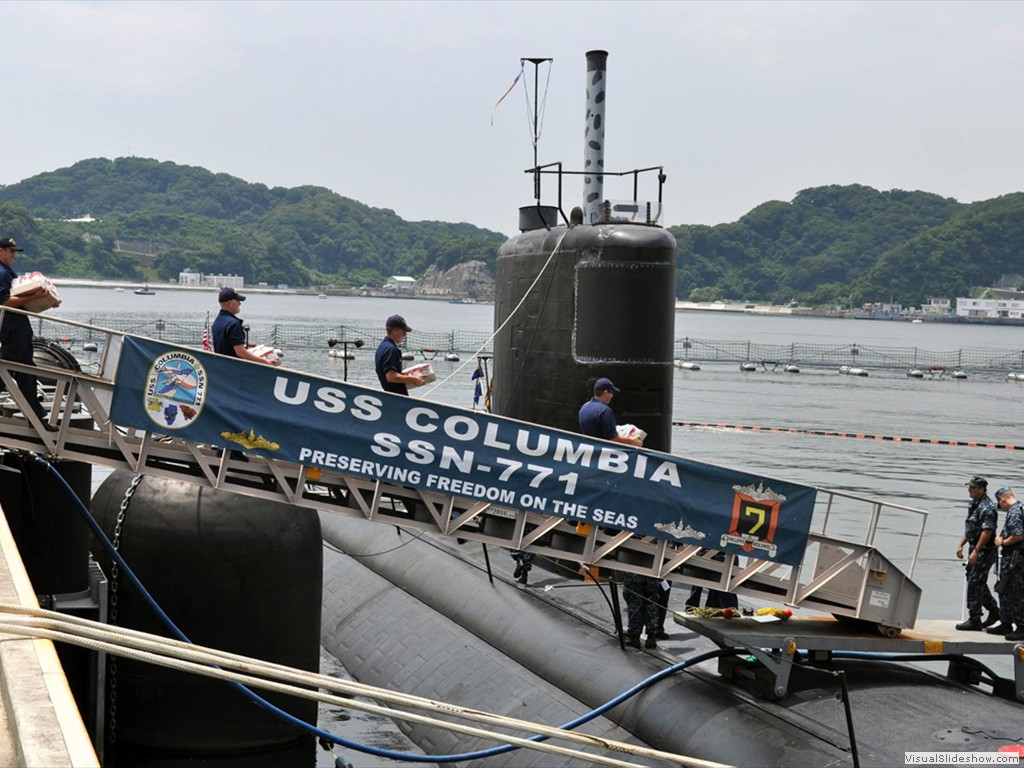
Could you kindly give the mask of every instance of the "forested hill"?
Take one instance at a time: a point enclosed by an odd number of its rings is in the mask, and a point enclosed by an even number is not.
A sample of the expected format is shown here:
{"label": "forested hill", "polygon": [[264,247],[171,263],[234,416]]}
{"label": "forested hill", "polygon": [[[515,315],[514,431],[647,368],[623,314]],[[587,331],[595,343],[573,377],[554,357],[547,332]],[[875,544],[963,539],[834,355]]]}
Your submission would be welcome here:
{"label": "forested hill", "polygon": [[[44,173],[0,189],[0,218],[5,234],[31,245],[31,257],[24,266],[62,277],[176,278],[184,268],[210,273],[242,274],[248,283],[265,282],[302,286],[327,284],[380,286],[390,274],[420,276],[430,265],[443,269],[477,258],[492,266],[504,235],[467,224],[405,221],[391,210],[372,208],[321,187],[273,188],[199,168],[140,158],[95,158],[52,172]],[[115,243],[143,243],[158,254],[146,261],[115,251]],[[84,224],[63,221],[88,215],[99,221]]]}
{"label": "forested hill", "polygon": [[[173,279],[183,270],[242,274],[247,281],[302,286],[330,284],[379,286],[392,273],[420,277],[431,264],[442,270],[470,260],[483,260],[492,270],[503,235],[463,223],[406,222],[390,210],[372,208],[320,187],[274,188],[199,168],[140,158],[98,158],[0,188],[0,235],[10,235],[31,247],[23,266],[60,277]],[[678,242],[677,297],[696,300],[731,299],[848,306],[870,301],[891,301],[917,306],[932,296],[965,296],[975,286],[991,286],[1004,275],[1024,274],[1024,192],[969,205],[921,191],[879,191],[860,184],[803,189],[791,202],[767,201],[734,222],[711,226],[691,225],[670,227]],[[155,257],[143,260],[115,249],[115,242],[128,250],[153,249]],[[63,221],[89,214],[99,220],[84,224]]]}
{"label": "forested hill", "polygon": [[683,226],[670,228],[678,240],[678,297],[699,300],[736,299],[787,302],[793,299],[812,305],[858,306],[865,301],[895,301],[914,307],[934,296],[968,296],[972,287],[994,285],[1003,275],[1024,274],[1024,194],[1016,193],[967,205],[926,192],[882,191],[859,185],[817,187],[803,190],[791,202],[771,201],[758,206],[735,222],[713,226]]}

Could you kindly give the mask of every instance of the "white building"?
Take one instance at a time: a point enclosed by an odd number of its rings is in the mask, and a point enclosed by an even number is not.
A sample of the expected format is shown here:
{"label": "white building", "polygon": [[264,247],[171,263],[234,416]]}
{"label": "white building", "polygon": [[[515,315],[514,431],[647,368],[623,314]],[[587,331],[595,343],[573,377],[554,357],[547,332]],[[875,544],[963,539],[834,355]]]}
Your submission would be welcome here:
{"label": "white building", "polygon": [[415,289],[417,280],[409,276],[402,276],[394,275],[389,277],[384,287],[386,290],[401,293],[413,293]]}
{"label": "white building", "polygon": [[953,310],[951,298],[946,297],[930,297],[927,302],[921,306],[922,314],[928,316],[939,316],[951,314]]}
{"label": "white building", "polygon": [[226,287],[231,287],[237,290],[244,288],[244,277],[237,275],[211,274],[205,274],[187,269],[179,274],[178,284],[184,286],[202,287],[202,286],[219,288]]}
{"label": "white building", "polygon": [[975,318],[1008,318],[1019,319],[1024,317],[1024,294],[1013,294],[1019,298],[1006,298],[1002,297],[977,299],[957,297],[956,302],[956,313],[958,317]]}

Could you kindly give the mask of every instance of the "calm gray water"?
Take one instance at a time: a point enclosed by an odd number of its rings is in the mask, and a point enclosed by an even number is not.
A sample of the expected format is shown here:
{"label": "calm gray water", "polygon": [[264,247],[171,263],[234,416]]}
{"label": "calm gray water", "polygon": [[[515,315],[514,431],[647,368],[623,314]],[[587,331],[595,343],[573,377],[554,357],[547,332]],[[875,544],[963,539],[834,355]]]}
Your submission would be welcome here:
{"label": "calm gray water", "polygon": [[[733,363],[704,365],[701,371],[675,371],[674,416],[675,421],[748,425],[1000,443],[1024,443],[1016,422],[1024,395],[1024,383],[1008,382],[1004,373],[971,375],[967,380],[910,380],[899,371],[875,371],[867,378],[842,376],[832,369],[807,369],[799,374],[743,372]],[[673,452],[698,461],[729,466],[811,485],[864,494],[929,511],[927,533],[915,577],[925,590],[921,618],[960,618],[963,592],[963,572],[954,555],[968,498],[964,484],[974,473],[989,477],[991,489],[1024,481],[1019,451],[764,432],[675,427]],[[769,344],[807,343],[845,345],[918,347],[932,352],[974,347],[1024,349],[1024,328],[744,315],[689,311],[676,313],[676,338],[748,341]],[[364,325],[375,322],[382,330],[349,364],[348,380],[376,388],[372,357],[388,314],[401,313],[413,328],[431,332],[492,330],[494,307],[419,300],[250,294],[241,316],[253,324],[283,322]],[[168,321],[201,319],[219,309],[213,294],[161,290],[154,296],[138,296],[103,288],[64,288],[60,316],[81,320],[114,313]],[[470,408],[472,401],[471,362],[456,373],[461,364],[434,360],[439,380],[455,372],[453,379],[415,396]],[[284,364],[315,374],[342,378],[343,362],[329,358],[326,350],[289,350]],[[909,557],[913,524],[905,519],[887,523],[877,544],[894,559]]]}

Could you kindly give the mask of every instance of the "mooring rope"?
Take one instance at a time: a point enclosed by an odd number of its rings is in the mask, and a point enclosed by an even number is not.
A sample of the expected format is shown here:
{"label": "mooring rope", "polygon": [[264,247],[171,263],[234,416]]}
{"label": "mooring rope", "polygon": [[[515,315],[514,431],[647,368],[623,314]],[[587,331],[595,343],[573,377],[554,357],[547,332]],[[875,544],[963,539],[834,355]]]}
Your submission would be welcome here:
{"label": "mooring rope", "polygon": [[[48,639],[203,676],[215,678],[400,720],[568,757],[582,758],[594,763],[613,766],[634,766],[634,763],[465,725],[439,721],[436,715],[446,715],[492,726],[530,731],[549,737],[629,755],[656,759],[696,768],[712,768],[721,764],[682,756],[597,736],[562,730],[550,726],[375,687],[150,634],[45,610],[12,604],[0,604],[0,632]],[[419,715],[352,699],[348,696],[364,696],[383,702],[432,712],[435,716]]]}

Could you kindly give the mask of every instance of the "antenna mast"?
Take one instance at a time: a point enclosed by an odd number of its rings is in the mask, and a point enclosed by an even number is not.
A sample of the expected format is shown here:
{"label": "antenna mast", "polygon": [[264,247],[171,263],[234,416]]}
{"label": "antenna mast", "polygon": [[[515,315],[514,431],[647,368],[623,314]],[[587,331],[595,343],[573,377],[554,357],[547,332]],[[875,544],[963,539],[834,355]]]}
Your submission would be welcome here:
{"label": "antenna mast", "polygon": [[527,57],[520,60],[522,65],[527,62],[532,63],[535,68],[535,83],[533,113],[533,134],[532,138],[534,158],[534,183],[535,199],[539,204],[540,198],[540,178],[538,154],[539,132],[539,68],[542,63],[549,62],[553,62],[553,58],[537,58]]}

